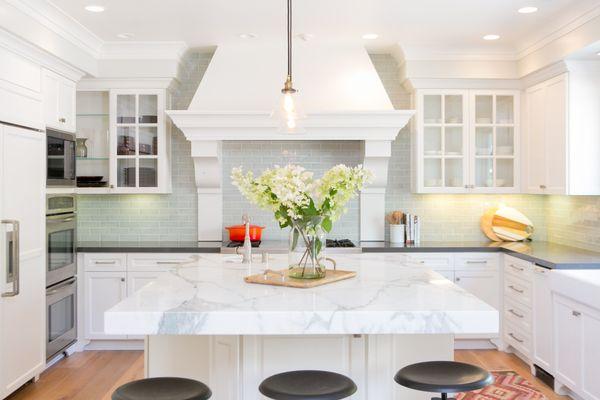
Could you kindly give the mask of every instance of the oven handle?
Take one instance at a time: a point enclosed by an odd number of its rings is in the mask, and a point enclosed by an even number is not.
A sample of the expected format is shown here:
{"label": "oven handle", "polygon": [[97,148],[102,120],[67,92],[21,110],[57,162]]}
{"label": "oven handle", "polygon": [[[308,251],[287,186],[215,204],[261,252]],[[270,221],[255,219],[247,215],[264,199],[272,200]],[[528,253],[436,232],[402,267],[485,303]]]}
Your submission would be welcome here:
{"label": "oven handle", "polygon": [[19,271],[20,267],[19,240],[20,233],[19,226],[19,221],[15,220],[1,220],[0,223],[3,224],[11,224],[13,228],[12,233],[12,254],[13,276],[12,282],[13,286],[13,290],[9,292],[2,293],[0,297],[14,297],[18,295],[20,290],[20,280]]}
{"label": "oven handle", "polygon": [[56,285],[50,290],[47,291],[46,296],[55,294],[59,292],[62,287],[68,286],[76,282],[76,277],[72,277],[67,280]]}
{"label": "oven handle", "polygon": [[75,219],[75,215],[71,215],[67,217],[59,216],[48,216],[47,219],[47,223],[51,224],[55,224],[73,221]]}

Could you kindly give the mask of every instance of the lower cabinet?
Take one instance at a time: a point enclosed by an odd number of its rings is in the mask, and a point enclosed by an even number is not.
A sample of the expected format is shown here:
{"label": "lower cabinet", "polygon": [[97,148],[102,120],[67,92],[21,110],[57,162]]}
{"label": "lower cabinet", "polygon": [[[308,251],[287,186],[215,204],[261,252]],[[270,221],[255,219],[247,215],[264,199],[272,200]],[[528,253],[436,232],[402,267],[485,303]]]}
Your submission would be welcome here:
{"label": "lower cabinet", "polygon": [[84,312],[85,324],[85,339],[125,339],[127,336],[108,335],[104,333],[104,312],[118,303],[126,297],[127,293],[126,272],[102,272],[93,271],[85,273],[85,308]]}
{"label": "lower cabinet", "polygon": [[454,280],[456,284],[498,310],[500,307],[500,288],[499,284],[498,273],[496,269],[490,269],[488,270],[457,270],[454,272],[455,278]]}
{"label": "lower cabinet", "polygon": [[533,272],[533,293],[532,297],[534,314],[533,312],[533,346],[532,353],[533,363],[537,365],[549,373],[553,375],[553,359],[554,355],[553,344],[553,330],[552,295],[550,287],[550,270],[535,265]]}
{"label": "lower cabinet", "polygon": [[600,310],[594,309],[560,295],[554,295],[555,357],[556,362],[555,371],[555,379],[586,400],[600,400],[600,365],[598,361],[600,354]]}

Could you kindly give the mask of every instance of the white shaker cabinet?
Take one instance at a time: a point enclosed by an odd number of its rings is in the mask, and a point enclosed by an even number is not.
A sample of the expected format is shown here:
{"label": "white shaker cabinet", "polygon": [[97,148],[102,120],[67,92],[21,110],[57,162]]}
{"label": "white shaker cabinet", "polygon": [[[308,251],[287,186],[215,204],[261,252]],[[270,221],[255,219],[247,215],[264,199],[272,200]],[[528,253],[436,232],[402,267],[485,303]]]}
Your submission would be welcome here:
{"label": "white shaker cabinet", "polygon": [[125,339],[127,336],[109,335],[104,333],[104,312],[123,300],[127,294],[126,272],[122,271],[106,272],[86,271],[84,292],[85,300],[84,312],[85,318],[85,339]]}
{"label": "white shaker cabinet", "polygon": [[500,293],[498,274],[496,270],[491,269],[487,270],[455,270],[455,283],[459,286],[477,297],[496,309],[500,309],[500,304],[499,291]]}
{"label": "white shaker cabinet", "polygon": [[555,377],[560,385],[564,385],[584,399],[589,400],[600,400],[600,365],[597,361],[600,357],[600,344],[598,340],[600,336],[600,310],[594,309],[565,297],[557,294],[554,297],[554,320],[555,342],[554,346],[556,363],[555,370]]}
{"label": "white shaker cabinet", "polygon": [[43,87],[43,97],[45,121],[47,127],[64,131],[75,132],[76,128],[76,114],[75,110],[76,86],[75,82],[51,71],[43,69],[42,75]]}
{"label": "white shaker cabinet", "polygon": [[533,350],[532,354],[533,362],[547,372],[553,374],[553,359],[554,355],[553,342],[553,329],[552,296],[549,282],[551,270],[536,265],[533,270],[533,294],[532,298],[533,306]]}
{"label": "white shaker cabinet", "polygon": [[519,92],[506,90],[449,90],[423,89],[416,91],[415,98],[417,111],[416,130],[412,142],[413,148],[412,187],[414,192],[421,193],[515,193],[519,186]]}

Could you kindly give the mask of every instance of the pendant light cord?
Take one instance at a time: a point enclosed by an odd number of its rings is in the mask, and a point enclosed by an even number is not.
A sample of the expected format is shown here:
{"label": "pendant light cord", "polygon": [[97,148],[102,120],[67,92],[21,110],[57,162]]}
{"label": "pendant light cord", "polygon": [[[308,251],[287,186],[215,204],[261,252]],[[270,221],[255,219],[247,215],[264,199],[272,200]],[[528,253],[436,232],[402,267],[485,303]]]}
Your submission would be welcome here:
{"label": "pendant light cord", "polygon": [[292,0],[287,0],[287,34],[288,56],[288,77],[291,81],[292,73]]}

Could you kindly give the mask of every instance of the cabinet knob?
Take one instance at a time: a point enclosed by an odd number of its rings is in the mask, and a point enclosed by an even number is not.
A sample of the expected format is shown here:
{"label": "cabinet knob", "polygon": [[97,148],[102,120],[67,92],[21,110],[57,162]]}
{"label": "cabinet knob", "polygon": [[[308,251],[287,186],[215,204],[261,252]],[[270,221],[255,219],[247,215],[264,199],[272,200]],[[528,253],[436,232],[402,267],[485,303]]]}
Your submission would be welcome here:
{"label": "cabinet knob", "polygon": [[125,282],[125,278],[121,278],[121,280],[120,278],[121,282]]}
{"label": "cabinet knob", "polygon": [[62,123],[66,123],[66,118],[62,117],[63,118],[59,118],[59,122]]}
{"label": "cabinet knob", "polygon": [[577,317],[581,316],[581,312],[577,311],[572,311],[572,315],[576,317]]}
{"label": "cabinet knob", "polygon": [[455,280],[456,282],[460,282],[460,278],[458,277],[456,277]]}
{"label": "cabinet knob", "polygon": [[539,185],[540,189],[546,189],[546,185],[540,185],[540,187]]}

